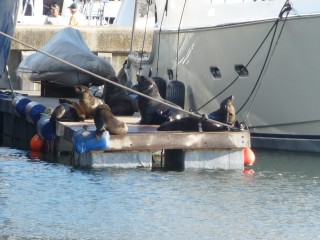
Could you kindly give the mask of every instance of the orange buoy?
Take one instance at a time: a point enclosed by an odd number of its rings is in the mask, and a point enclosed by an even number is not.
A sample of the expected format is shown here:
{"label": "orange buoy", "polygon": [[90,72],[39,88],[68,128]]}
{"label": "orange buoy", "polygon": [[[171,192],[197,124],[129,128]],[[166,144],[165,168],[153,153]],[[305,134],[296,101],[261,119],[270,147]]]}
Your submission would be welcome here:
{"label": "orange buoy", "polygon": [[41,137],[37,134],[33,136],[30,142],[30,147],[32,151],[36,152],[40,152],[47,151],[48,149],[48,144],[46,140],[45,142],[40,138]]}
{"label": "orange buoy", "polygon": [[251,149],[251,148],[248,147],[244,149],[244,165],[250,165],[250,166],[254,163],[255,159],[255,155]]}

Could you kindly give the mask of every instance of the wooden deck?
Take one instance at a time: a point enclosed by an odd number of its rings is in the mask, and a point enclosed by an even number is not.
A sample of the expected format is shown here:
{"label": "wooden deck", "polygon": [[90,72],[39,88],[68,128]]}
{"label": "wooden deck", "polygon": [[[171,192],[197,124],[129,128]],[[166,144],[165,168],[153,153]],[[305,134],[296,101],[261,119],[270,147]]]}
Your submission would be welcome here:
{"label": "wooden deck", "polygon": [[[230,131],[222,132],[161,132],[157,131],[157,125],[141,125],[137,122],[141,119],[137,115],[132,117],[117,117],[121,120],[127,123],[128,129],[128,134],[124,135],[110,135],[110,147],[104,151],[125,151],[136,150],[140,151],[145,150],[149,150],[153,151],[165,149],[203,150],[206,149],[233,149],[244,148],[250,145],[250,134],[246,131],[232,132]],[[57,136],[58,136],[67,141],[71,139],[74,132],[82,130],[84,126],[88,126],[88,130],[95,131],[95,126],[92,120],[87,120],[84,122],[57,122]]]}

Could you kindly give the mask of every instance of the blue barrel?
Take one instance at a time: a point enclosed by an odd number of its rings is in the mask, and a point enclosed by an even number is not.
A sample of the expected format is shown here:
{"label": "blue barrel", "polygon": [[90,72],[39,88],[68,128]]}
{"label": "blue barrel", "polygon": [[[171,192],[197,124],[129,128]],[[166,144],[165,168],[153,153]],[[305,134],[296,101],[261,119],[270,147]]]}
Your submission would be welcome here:
{"label": "blue barrel", "polygon": [[35,102],[29,102],[26,106],[25,110],[25,114],[26,118],[28,121],[34,123],[35,125],[40,118],[42,113],[45,111],[46,107],[43,105],[39,103]]}
{"label": "blue barrel", "polygon": [[43,139],[47,140],[51,140],[55,139],[55,125],[54,127],[55,122],[50,122],[50,121],[49,117],[45,116],[42,116],[37,122],[37,131],[39,136]]}
{"label": "blue barrel", "polygon": [[20,96],[16,96],[13,100],[12,103],[13,107],[20,116],[24,117],[25,115],[25,111],[27,104],[31,102],[31,100],[21,95],[18,95]]}
{"label": "blue barrel", "polygon": [[99,141],[96,137],[95,131],[90,131],[80,130],[78,131],[77,131],[73,134],[72,139],[75,151],[79,154],[89,151],[96,150],[101,150],[109,148],[110,138],[108,131],[105,131]]}
{"label": "blue barrel", "polygon": [[166,100],[176,104],[182,108],[184,108],[185,96],[185,86],[183,82],[175,80],[171,80],[173,81],[170,81],[167,87],[166,94]]}

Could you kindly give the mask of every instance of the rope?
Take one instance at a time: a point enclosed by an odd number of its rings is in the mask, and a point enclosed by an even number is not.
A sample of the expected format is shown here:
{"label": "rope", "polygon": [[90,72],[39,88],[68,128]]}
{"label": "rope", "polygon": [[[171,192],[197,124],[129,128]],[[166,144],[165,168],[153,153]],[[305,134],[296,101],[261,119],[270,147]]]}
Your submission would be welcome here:
{"label": "rope", "polygon": [[[209,100],[204,104],[195,111],[198,111],[200,110],[207,105],[219,96],[232,86],[239,78],[240,76],[238,75],[229,85],[212,98]],[[260,50],[266,40],[269,36],[271,32],[275,26],[277,21],[276,21],[271,28],[261,43],[258,48],[253,55],[246,65],[246,69],[248,67],[257,54]]]}
{"label": "rope", "polygon": [[[276,42],[274,46],[271,54],[270,54],[271,48],[272,47],[276,31],[276,28],[274,34],[274,35],[271,42],[265,62],[263,67],[261,71],[257,81],[251,93],[243,105],[237,112],[237,113],[241,111],[248,101],[253,93],[257,85],[257,90],[254,95],[253,98],[246,115],[244,119],[245,122],[251,111],[253,104],[258,92],[261,85],[261,79],[263,79],[263,78],[270,63],[270,62],[275,50],[281,35],[282,35],[282,31],[287,19],[289,12],[288,12],[285,19],[279,34]],[[269,56],[270,55],[270,58]]]}
{"label": "rope", "polygon": [[[260,72],[257,80],[254,86],[246,100],[243,104],[239,109],[237,112],[237,113],[241,111],[247,103],[253,94],[257,87],[259,83],[261,83],[262,76],[266,69],[267,64],[272,47],[275,36],[277,29],[278,25],[278,21],[277,20],[277,24],[274,31],[270,44],[267,55],[266,56],[264,63]],[[255,96],[254,95],[254,99],[258,91],[257,89]],[[250,108],[252,107],[253,101],[252,102]]]}
{"label": "rope", "polygon": [[[153,98],[149,96],[122,85],[118,83],[114,82],[109,79],[100,76],[87,70],[77,66],[73,64],[55,56],[45,52],[32,46],[5,33],[1,31],[0,30],[0,35],[1,35],[9,39],[19,43],[23,45],[41,53],[49,57],[66,64],[76,69],[89,75],[102,80],[109,83],[119,87],[136,94],[138,95],[157,102],[163,104],[181,112],[200,118],[203,117],[198,114],[193,113],[180,108],[180,107],[173,105],[160,99]],[[225,126],[229,128],[233,128],[233,126],[217,121],[210,119],[207,120],[224,126]]]}
{"label": "rope", "polygon": [[10,78],[8,65],[6,65],[6,72],[9,83],[11,93],[12,97],[15,97],[15,93],[14,93],[11,81],[11,78]]}
{"label": "rope", "polygon": [[[282,17],[283,12],[286,11],[290,10],[291,9],[287,6],[291,6],[291,3],[288,1],[290,0],[286,0],[281,10],[278,18],[273,25],[261,43],[251,58],[246,65],[246,69],[248,67],[255,57],[260,50],[263,45],[267,39],[274,28],[278,25],[279,19],[283,18]],[[216,95],[205,103],[194,112],[196,112],[202,109],[203,108],[219,96],[232,86],[239,78],[240,76],[238,75],[231,83]],[[288,12],[287,15],[288,17]],[[250,94],[249,97],[250,99]],[[279,36],[280,38],[280,35]]]}
{"label": "rope", "polygon": [[165,8],[163,12],[161,21],[159,31],[158,43],[157,56],[157,63],[156,72],[156,76],[158,76],[159,66],[159,59],[160,55],[159,57],[160,49],[160,39],[162,28],[162,26],[164,18],[165,13],[167,13],[167,7],[168,1],[166,1]]}
{"label": "rope", "polygon": [[179,63],[178,65],[179,50],[180,34],[180,29],[182,20],[184,13],[187,0],[185,0],[181,15],[178,28],[177,37],[177,44],[176,59],[176,80],[178,80],[178,67]]}
{"label": "rope", "polygon": [[140,75],[140,70],[142,70],[142,65],[143,55],[145,43],[146,33],[148,20],[149,18],[149,12],[150,6],[148,2],[147,4],[147,14],[145,26],[143,40],[141,54],[141,56],[139,69],[139,73]]}
{"label": "rope", "polygon": [[[11,81],[11,78],[10,78],[8,65],[6,65],[6,73],[9,83],[11,94],[11,96],[12,98],[11,102],[12,104],[15,96],[15,93],[14,93]],[[15,119],[14,110],[15,109],[11,108],[11,121],[13,124],[14,127],[15,125]],[[12,128],[11,135],[11,143],[13,146],[15,142],[13,141],[15,140],[14,135],[15,137],[14,130],[16,128]]]}
{"label": "rope", "polygon": [[135,27],[135,21],[137,13],[137,1],[135,1],[134,8],[134,13],[132,26],[131,39],[130,53],[133,52],[134,37]]}

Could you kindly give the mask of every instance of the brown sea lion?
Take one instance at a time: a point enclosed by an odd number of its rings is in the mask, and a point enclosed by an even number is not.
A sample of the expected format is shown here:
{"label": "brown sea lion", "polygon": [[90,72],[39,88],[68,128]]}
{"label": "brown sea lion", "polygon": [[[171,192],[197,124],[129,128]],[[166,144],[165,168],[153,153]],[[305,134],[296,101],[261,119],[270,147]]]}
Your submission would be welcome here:
{"label": "brown sea lion", "polygon": [[236,111],[233,104],[234,104],[234,96],[232,95],[230,96],[221,102],[220,107],[219,109],[213,112],[208,115],[208,118],[211,119],[234,126],[234,125],[236,121]]}
{"label": "brown sea lion", "polygon": [[59,99],[60,104],[55,108],[51,115],[50,120],[51,121],[76,121],[76,122],[85,120],[85,113],[84,111],[79,104],[70,100],[66,99]]}
{"label": "brown sea lion", "polygon": [[128,129],[127,124],[122,121],[121,121],[114,116],[111,111],[110,107],[106,104],[102,104],[102,105],[97,106],[94,112],[94,121],[96,128],[96,139],[100,139],[104,131],[108,131],[110,135],[123,135],[127,133]]}
{"label": "brown sea lion", "polygon": [[80,105],[79,103],[65,98],[60,98],[59,101],[60,104],[65,103],[67,103],[73,106],[77,112],[77,114],[79,117],[79,118],[84,120],[86,118],[86,114],[84,110]]}
{"label": "brown sea lion", "polygon": [[[140,124],[160,124],[171,119],[175,119],[182,116],[182,112],[165,104],[147,98],[139,95],[138,98],[138,106],[141,117]],[[160,94],[157,86],[153,79],[145,76],[138,76],[138,86],[139,92],[151,97],[170,104],[175,106],[181,109],[181,107],[162,98]]]}
{"label": "brown sea lion", "polygon": [[75,91],[78,95],[79,99],[79,103],[81,107],[82,107],[86,114],[86,119],[93,118],[94,116],[94,111],[96,107],[104,103],[103,102],[102,100],[95,97],[91,92],[88,87],[82,85],[78,85],[74,87],[75,89]]}
{"label": "brown sea lion", "polygon": [[[130,97],[125,89],[118,86],[113,85],[112,83],[106,82],[104,85],[103,94],[103,98],[105,103],[109,105],[113,114],[116,115],[130,116],[134,114],[135,110],[135,106],[134,99]],[[120,80],[115,76],[111,77],[109,77],[110,80],[116,83],[120,84]]]}

